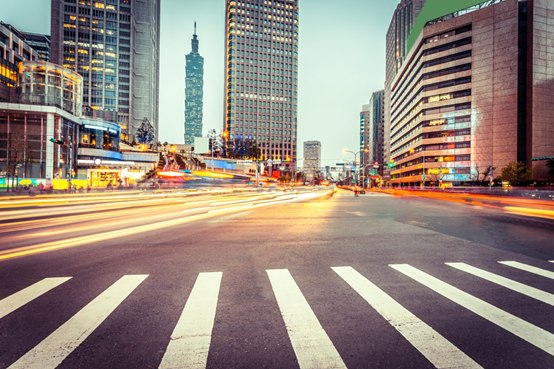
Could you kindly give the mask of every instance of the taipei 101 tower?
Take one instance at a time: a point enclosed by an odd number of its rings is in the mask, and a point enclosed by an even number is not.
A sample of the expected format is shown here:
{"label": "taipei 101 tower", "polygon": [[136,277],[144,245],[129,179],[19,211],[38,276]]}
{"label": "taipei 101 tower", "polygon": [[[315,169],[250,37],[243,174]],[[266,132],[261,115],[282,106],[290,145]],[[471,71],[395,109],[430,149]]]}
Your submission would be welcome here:
{"label": "taipei 101 tower", "polygon": [[195,21],[193,39],[191,40],[192,48],[192,52],[186,55],[185,97],[185,126],[184,143],[187,145],[194,145],[194,137],[202,137],[203,101],[203,87],[204,59],[199,53],[199,42],[196,33],[196,23]]}

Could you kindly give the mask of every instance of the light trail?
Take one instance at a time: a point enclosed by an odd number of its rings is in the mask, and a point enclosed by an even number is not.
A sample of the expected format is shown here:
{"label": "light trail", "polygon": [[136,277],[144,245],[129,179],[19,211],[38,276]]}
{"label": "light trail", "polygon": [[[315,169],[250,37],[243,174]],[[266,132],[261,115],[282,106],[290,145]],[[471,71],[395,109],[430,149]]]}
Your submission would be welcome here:
{"label": "light trail", "polygon": [[549,201],[533,199],[482,194],[458,193],[454,193],[430,191],[385,190],[372,190],[378,192],[382,192],[401,197],[408,196],[420,197],[479,206],[501,210],[509,214],[537,217],[545,219],[554,219],[554,201]]}
{"label": "light trail", "polygon": [[134,236],[138,234],[176,226],[192,222],[209,218],[223,214],[233,213],[260,207],[271,205],[276,205],[294,201],[309,200],[325,196],[331,196],[334,191],[327,191],[320,193],[292,194],[279,198],[262,200],[246,205],[233,206],[228,208],[210,210],[212,206],[190,209],[189,212],[198,211],[202,213],[187,216],[182,218],[173,219],[151,224],[136,226],[128,228],[89,235],[54,241],[28,246],[21,247],[0,251],[0,261],[20,257],[51,251],[59,250],[93,243],[128,236]]}
{"label": "light trail", "polygon": [[[141,199],[133,201],[117,202],[114,203],[108,199],[102,203],[73,205],[46,209],[32,209],[3,212],[4,216],[0,218],[0,221],[14,220],[29,216],[37,217],[58,216],[66,214],[83,213],[93,211],[103,211],[130,208],[144,207],[164,203],[179,201],[186,202],[187,198],[190,194],[180,194],[181,198],[169,197],[145,199]],[[257,196],[261,193],[246,193],[232,194],[228,193],[220,196]],[[217,193],[198,192],[201,194],[212,197],[217,195]]]}

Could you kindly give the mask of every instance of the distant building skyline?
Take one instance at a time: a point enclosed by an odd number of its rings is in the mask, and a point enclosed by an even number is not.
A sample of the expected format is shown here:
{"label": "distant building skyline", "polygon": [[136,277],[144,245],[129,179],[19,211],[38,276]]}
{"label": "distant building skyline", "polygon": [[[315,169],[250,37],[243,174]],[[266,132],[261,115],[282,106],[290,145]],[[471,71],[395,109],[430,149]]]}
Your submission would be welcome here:
{"label": "distant building skyline", "polygon": [[298,27],[299,17],[298,0],[226,0],[225,74],[224,119],[223,130],[229,132],[227,147],[231,148],[236,140],[253,140],[259,148],[263,159],[278,159],[284,161],[280,166],[288,167],[297,160],[297,137],[298,71]]}
{"label": "distant building skyline", "polygon": [[196,21],[194,24],[194,33],[191,42],[192,51],[186,55],[185,60],[185,126],[184,145],[194,145],[194,137],[202,137],[203,123],[203,93],[204,59],[199,53],[199,41],[196,32]]}

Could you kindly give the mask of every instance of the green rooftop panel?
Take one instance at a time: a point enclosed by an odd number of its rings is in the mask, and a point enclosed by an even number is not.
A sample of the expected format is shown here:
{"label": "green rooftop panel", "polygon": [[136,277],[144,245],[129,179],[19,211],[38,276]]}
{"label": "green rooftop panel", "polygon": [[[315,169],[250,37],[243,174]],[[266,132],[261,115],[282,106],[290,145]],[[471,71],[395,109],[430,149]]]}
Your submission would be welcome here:
{"label": "green rooftop panel", "polygon": [[430,21],[444,16],[473,6],[487,2],[483,0],[427,0],[416,21],[407,40],[407,53],[409,53],[419,35],[422,31],[426,23]]}

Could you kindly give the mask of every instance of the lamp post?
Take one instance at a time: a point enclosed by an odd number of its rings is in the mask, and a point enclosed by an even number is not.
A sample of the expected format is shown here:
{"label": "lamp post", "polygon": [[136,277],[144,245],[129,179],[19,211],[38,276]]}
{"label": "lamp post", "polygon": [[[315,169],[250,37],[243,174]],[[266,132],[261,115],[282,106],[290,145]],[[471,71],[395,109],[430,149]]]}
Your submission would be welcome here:
{"label": "lamp post", "polygon": [[355,169],[357,168],[357,155],[360,153],[367,153],[368,151],[367,147],[363,150],[361,150],[357,152],[355,152],[347,150],[343,150],[344,153],[349,153],[347,152],[354,154],[355,158],[354,162],[355,174],[356,175],[355,180],[357,186],[359,174],[359,170]]}

